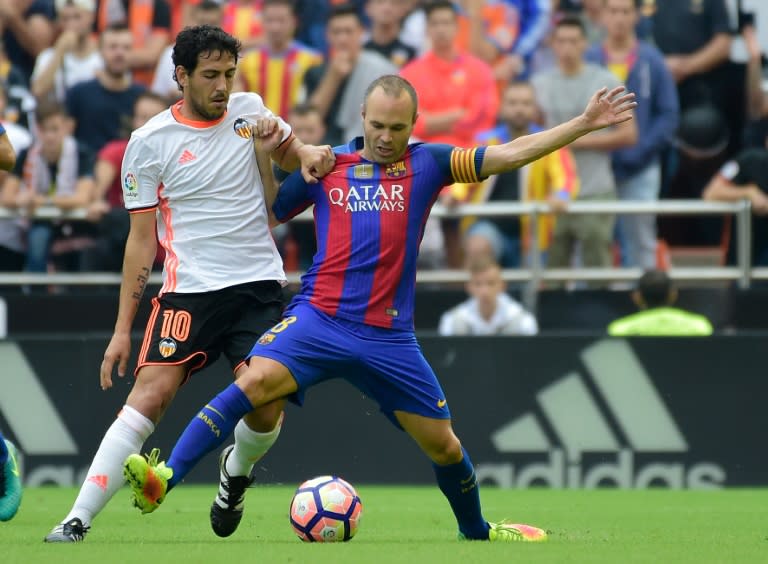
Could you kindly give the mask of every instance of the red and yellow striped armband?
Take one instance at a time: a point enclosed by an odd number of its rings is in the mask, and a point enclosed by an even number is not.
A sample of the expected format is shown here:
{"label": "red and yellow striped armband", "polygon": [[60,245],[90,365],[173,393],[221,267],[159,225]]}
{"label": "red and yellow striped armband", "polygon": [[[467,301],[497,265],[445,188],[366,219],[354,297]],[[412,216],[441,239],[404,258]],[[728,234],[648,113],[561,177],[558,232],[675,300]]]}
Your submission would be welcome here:
{"label": "red and yellow striped armband", "polygon": [[480,147],[466,149],[455,147],[450,156],[450,168],[452,176],[455,182],[466,183],[475,183],[483,179],[480,173],[486,148]]}

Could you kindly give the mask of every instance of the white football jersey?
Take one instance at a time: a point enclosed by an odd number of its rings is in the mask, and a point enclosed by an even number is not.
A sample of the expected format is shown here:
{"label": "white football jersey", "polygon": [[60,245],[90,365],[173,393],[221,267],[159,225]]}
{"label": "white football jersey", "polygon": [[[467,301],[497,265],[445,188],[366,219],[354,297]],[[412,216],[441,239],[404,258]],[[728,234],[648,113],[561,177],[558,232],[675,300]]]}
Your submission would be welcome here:
{"label": "white football jersey", "polygon": [[443,336],[468,335],[534,335],[538,333],[538,325],[534,316],[523,308],[519,303],[503,292],[497,296],[496,310],[490,320],[486,320],[481,314],[476,300],[472,298],[456,306],[442,315],[438,330],[439,334]]}
{"label": "white football jersey", "polygon": [[[260,96],[253,93],[231,94],[226,115],[214,122],[199,122],[186,119],[180,113],[180,102],[154,117],[131,135],[122,165],[122,183],[125,206],[131,213],[156,211],[159,241],[166,251],[161,294],[169,292],[188,293],[210,291],[257,280],[285,280],[282,261],[270,232],[263,188],[251,141],[243,132],[244,118],[275,117],[264,105]],[[290,127],[278,117],[284,140],[291,134]]]}

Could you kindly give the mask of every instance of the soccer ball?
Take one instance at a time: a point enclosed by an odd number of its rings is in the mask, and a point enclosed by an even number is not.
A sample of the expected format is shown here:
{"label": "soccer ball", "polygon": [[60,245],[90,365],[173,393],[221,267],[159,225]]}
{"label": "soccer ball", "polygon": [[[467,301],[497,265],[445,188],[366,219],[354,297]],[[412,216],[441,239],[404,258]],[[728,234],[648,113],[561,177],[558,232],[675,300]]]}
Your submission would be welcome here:
{"label": "soccer ball", "polygon": [[295,493],[290,506],[290,521],[294,530],[301,540],[307,542],[329,542],[348,541],[356,534],[362,512],[362,503],[354,488],[347,481],[335,476],[321,476],[306,481],[299,486]]}

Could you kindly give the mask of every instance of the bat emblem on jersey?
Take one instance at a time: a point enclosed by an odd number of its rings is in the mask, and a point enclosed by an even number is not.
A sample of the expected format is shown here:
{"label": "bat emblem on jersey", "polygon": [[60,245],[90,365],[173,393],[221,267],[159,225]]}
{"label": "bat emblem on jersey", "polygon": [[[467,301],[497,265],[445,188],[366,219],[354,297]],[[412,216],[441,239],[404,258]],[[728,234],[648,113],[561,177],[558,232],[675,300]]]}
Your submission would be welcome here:
{"label": "bat emblem on jersey", "polygon": [[234,125],[234,132],[239,136],[245,139],[250,139],[252,135],[250,122],[244,118],[240,117],[235,120]]}
{"label": "bat emblem on jersey", "polygon": [[160,341],[159,346],[159,351],[162,357],[166,358],[174,354],[177,348],[177,344],[173,339],[169,338],[165,338]]}

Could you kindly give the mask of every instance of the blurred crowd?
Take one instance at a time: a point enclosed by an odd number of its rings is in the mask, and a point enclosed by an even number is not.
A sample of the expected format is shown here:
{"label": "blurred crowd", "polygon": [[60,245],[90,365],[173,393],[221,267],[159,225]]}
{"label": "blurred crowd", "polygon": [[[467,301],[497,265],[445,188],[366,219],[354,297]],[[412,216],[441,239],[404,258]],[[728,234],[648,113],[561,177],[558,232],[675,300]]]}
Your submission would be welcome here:
{"label": "blurred crowd", "polygon": [[[16,169],[1,179],[0,207],[20,213],[0,217],[0,272],[119,272],[129,219],[122,205],[120,166],[130,132],[179,99],[171,56],[175,34],[186,25],[214,24],[239,38],[243,46],[235,89],[260,93],[269,109],[287,119],[303,142],[339,144],[362,133],[359,115],[364,89],[373,78],[398,72],[416,86],[421,111],[413,133],[420,141],[466,145],[504,143],[578,116],[595,90],[625,83],[640,102],[633,121],[593,134],[515,172],[493,177],[479,184],[446,186],[439,198],[445,206],[484,202],[540,201],[549,203],[552,214],[541,217],[535,232],[526,216],[429,220],[420,258],[422,268],[458,268],[491,259],[505,269],[525,265],[535,251],[549,267],[626,265],[650,269],[664,266],[666,246],[721,246],[723,262],[733,260],[732,222],[721,219],[567,213],[571,201],[653,201],[663,198],[750,200],[753,211],[753,263],[768,266],[768,96],[764,91],[764,59],[768,5],[748,0],[358,0],[348,3],[317,0],[0,0],[0,118],[18,154]],[[288,270],[305,270],[314,254],[314,230],[309,223],[293,222],[275,232]],[[82,211],[76,219],[47,218],[33,212],[46,207]]]}

